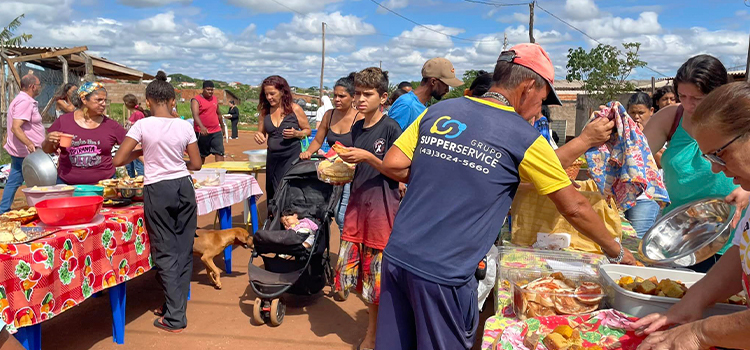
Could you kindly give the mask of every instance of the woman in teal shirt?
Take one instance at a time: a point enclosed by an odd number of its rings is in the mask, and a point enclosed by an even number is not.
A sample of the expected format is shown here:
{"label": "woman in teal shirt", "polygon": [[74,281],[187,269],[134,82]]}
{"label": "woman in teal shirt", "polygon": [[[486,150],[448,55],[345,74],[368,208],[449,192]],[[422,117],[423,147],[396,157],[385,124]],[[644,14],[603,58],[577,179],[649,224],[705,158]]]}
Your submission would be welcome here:
{"label": "woman in teal shirt", "polygon": [[[711,164],[701,157],[701,152],[695,139],[690,118],[703,98],[714,89],[728,82],[727,70],[718,59],[709,55],[699,55],[691,58],[679,68],[674,80],[674,84],[680,104],[663,108],[656,113],[645,126],[644,133],[648,141],[650,149],[661,149],[668,141],[668,146],[662,157],[661,163],[664,171],[664,179],[671,203],[663,212],[665,214],[681,205],[700,199],[711,197],[720,196],[737,208],[732,225],[735,226],[748,202],[750,192],[745,191],[733,183],[733,181],[722,173],[716,174],[711,171]],[[727,245],[714,257],[692,267],[695,271],[706,272],[731,245],[731,237]]]}

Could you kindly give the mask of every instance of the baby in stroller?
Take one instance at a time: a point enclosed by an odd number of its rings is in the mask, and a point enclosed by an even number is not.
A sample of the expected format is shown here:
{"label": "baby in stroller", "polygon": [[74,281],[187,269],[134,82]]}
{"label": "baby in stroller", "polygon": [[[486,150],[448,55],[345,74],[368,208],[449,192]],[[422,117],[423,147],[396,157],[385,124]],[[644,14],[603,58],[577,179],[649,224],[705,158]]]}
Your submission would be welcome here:
{"label": "baby in stroller", "polygon": [[[315,239],[315,234],[319,226],[315,222],[308,218],[299,219],[299,215],[294,209],[285,209],[282,213],[280,220],[286,230],[291,230],[300,235],[308,235],[302,244],[306,250],[310,251]],[[290,260],[294,258],[292,256],[284,254],[279,254],[279,258],[284,258]]]}

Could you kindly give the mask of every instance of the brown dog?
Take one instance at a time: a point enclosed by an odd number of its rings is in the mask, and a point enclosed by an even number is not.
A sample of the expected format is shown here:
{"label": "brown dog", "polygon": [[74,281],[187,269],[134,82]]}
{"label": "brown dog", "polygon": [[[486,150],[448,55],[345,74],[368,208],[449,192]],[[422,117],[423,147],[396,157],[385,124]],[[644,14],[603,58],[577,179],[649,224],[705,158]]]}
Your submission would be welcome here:
{"label": "brown dog", "polygon": [[193,255],[199,255],[206,268],[207,274],[210,281],[218,289],[222,288],[220,280],[220,269],[213,263],[213,258],[223,252],[225,248],[231,245],[244,245],[245,247],[252,246],[253,237],[243,228],[234,228],[222,230],[197,230],[193,248]]}

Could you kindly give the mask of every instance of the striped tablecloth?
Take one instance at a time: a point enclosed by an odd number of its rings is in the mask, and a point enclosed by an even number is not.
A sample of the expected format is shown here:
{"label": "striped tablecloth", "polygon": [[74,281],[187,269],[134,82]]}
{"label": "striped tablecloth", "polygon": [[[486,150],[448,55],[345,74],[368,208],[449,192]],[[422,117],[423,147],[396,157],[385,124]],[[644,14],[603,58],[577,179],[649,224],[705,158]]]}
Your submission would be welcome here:
{"label": "striped tablecloth", "polygon": [[252,196],[260,197],[263,193],[257,181],[252,175],[240,174],[226,174],[224,184],[220,186],[199,188],[195,191],[198,210],[198,215],[205,215],[222,208],[229,207],[234,204],[241,203]]}

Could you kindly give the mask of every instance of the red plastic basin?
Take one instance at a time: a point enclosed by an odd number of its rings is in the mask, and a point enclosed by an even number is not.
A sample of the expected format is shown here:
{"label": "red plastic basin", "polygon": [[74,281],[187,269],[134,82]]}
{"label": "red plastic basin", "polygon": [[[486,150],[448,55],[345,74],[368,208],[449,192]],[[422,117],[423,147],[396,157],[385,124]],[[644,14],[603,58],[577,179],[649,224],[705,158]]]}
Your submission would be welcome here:
{"label": "red plastic basin", "polygon": [[73,197],[48,199],[36,204],[36,208],[40,219],[44,224],[51,226],[59,226],[76,225],[90,223],[102,208],[103,202],[103,197],[99,196],[86,196],[84,197]]}

